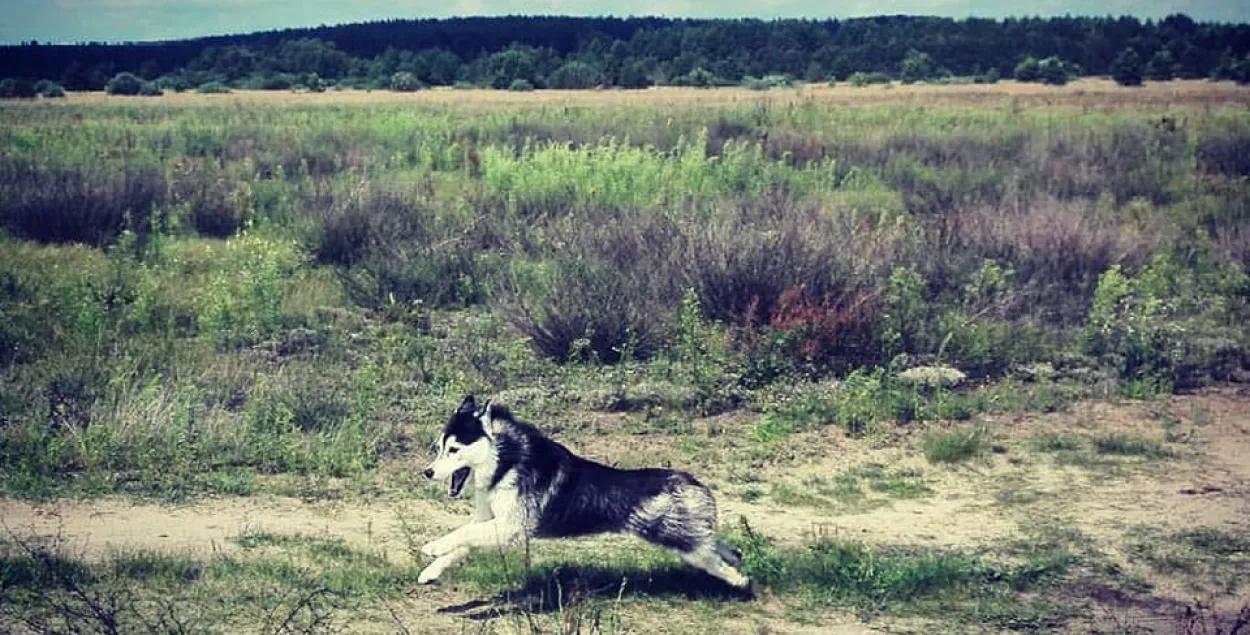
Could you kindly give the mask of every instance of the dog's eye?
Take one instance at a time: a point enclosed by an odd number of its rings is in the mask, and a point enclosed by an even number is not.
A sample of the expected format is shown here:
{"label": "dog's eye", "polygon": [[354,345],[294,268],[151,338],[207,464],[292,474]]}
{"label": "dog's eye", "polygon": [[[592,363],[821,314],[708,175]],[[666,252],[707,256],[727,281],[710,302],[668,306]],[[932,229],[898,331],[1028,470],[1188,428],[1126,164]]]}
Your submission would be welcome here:
{"label": "dog's eye", "polygon": [[455,454],[459,451],[459,447],[453,447],[448,449],[447,453],[450,455],[454,455]]}

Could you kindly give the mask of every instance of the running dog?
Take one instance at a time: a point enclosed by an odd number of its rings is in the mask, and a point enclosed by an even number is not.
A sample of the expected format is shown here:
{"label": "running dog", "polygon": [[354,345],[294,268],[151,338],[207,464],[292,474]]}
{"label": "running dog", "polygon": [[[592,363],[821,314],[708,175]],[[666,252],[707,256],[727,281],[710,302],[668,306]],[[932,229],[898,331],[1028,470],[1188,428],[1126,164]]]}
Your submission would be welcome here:
{"label": "running dog", "polygon": [[517,419],[504,407],[485,403],[479,406],[469,394],[452,415],[441,433],[437,457],[423,473],[428,479],[450,479],[449,495],[457,497],[472,474],[475,487],[475,509],[471,523],[421,547],[421,553],[435,560],[420,572],[418,582],[430,583],[475,548],[514,545],[528,538],[557,538],[624,532],[676,551],[684,561],[738,588],[747,588],[750,580],[738,570],[739,554],[716,538],[717,512],[712,493],[688,473],[666,469],[619,470],[579,457],[529,424]]}

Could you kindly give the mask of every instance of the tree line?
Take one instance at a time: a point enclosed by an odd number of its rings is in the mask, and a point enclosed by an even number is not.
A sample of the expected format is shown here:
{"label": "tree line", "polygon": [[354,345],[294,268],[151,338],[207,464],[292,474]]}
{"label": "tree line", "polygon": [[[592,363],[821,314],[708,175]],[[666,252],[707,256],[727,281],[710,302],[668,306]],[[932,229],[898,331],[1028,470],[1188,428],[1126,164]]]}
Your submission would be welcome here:
{"label": "tree line", "polygon": [[600,86],[636,88],[657,84],[682,85],[744,84],[764,87],[792,81],[930,81],[968,79],[994,81],[1001,76],[1058,83],[1077,75],[1112,75],[1128,84],[1143,79],[1208,78],[1250,81],[1250,25],[1200,22],[1180,13],[1157,21],[1131,17],[981,18],[959,19],[905,16],[818,20],[511,17],[396,20],[150,43],[24,44],[0,47],[0,74],[10,78],[10,90],[22,90],[40,80],[52,80],[71,90],[101,90],[125,71],[125,87],[182,90],[204,86],[270,89],[344,87],[414,90],[424,86],[458,84],[500,88],[588,88]]}

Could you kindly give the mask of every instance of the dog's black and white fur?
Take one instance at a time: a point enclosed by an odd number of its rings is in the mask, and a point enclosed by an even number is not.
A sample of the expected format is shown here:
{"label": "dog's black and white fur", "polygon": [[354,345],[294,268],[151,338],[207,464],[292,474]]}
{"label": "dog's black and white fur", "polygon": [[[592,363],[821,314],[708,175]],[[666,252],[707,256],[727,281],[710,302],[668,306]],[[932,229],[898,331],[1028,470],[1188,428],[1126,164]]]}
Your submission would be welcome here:
{"label": "dog's black and white fur", "polygon": [[618,470],[577,456],[564,447],[542,435],[535,427],[514,418],[506,408],[485,404],[479,407],[470,394],[450,418],[441,436],[438,456],[423,473],[428,479],[451,479],[451,495],[457,496],[471,472],[475,483],[475,513],[470,523],[421,547],[422,554],[436,559],[419,574],[419,582],[430,583],[474,548],[515,544],[527,538],[560,538],[611,532],[631,534],[678,552],[685,561],[738,588],[748,587],[749,580],[737,570],[738,556],[715,537],[717,510],[710,491],[687,473],[665,469]]}

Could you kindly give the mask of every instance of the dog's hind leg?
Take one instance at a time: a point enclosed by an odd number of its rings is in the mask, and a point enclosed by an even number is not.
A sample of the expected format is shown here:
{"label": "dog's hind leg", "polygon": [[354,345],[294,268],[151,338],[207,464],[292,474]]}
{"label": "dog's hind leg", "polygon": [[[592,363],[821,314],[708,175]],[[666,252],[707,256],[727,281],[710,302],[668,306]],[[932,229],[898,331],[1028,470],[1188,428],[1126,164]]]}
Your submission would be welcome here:
{"label": "dog's hind leg", "polygon": [[740,551],[723,542],[718,540],[716,546],[715,550],[721,559],[731,566],[736,568],[740,566],[741,560],[741,555]]}
{"label": "dog's hind leg", "polygon": [[470,550],[468,547],[460,547],[437,558],[420,572],[417,580],[418,584],[427,584],[433,582],[439,578],[445,570],[452,566],[469,554]]}
{"label": "dog's hind leg", "polygon": [[713,545],[703,544],[688,552],[680,552],[682,559],[690,565],[703,570],[737,588],[747,588],[750,583],[749,579],[739,571],[724,558],[720,552],[724,546],[719,544]]}

